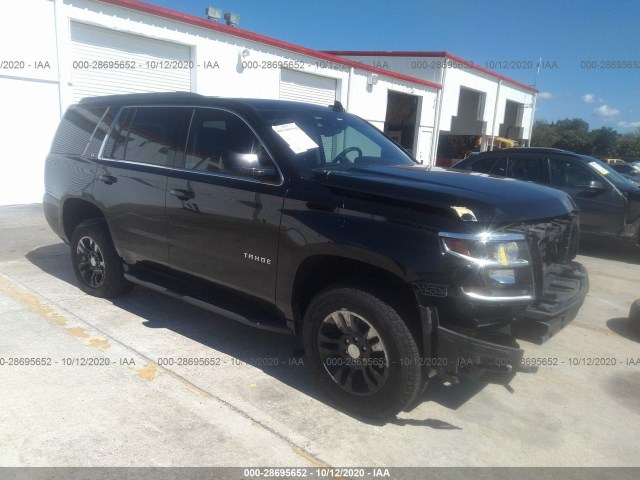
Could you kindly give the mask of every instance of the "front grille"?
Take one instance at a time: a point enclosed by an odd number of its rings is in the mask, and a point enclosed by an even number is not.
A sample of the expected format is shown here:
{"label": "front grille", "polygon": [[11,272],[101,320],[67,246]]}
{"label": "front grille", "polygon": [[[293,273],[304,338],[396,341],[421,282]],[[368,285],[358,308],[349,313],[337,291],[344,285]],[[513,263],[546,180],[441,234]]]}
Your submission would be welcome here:
{"label": "front grille", "polygon": [[565,264],[573,259],[577,254],[579,235],[579,227],[577,214],[570,215],[532,224],[522,224],[508,229],[517,233],[522,233],[527,236],[537,252],[542,263],[546,265],[557,263]]}
{"label": "front grille", "polygon": [[578,214],[569,215],[531,224],[521,224],[508,230],[524,234],[529,240],[530,245],[534,280],[534,305],[538,305],[543,300],[546,272],[551,264],[566,264],[572,261],[577,254],[580,234]]}

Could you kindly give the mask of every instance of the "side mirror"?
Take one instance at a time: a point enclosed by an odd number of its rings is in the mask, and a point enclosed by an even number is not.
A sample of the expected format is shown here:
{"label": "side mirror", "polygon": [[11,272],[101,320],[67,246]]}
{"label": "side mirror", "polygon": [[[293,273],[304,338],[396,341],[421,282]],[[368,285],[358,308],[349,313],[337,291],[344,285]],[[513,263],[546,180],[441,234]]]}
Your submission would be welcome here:
{"label": "side mirror", "polygon": [[606,188],[604,184],[599,180],[591,180],[588,186],[589,190],[596,191],[601,191],[606,190]]}
{"label": "side mirror", "polygon": [[247,176],[257,178],[274,178],[276,175],[276,171],[274,165],[261,166],[257,154],[228,153],[223,158],[224,170],[233,174]]}
{"label": "side mirror", "polygon": [[247,176],[258,178],[274,178],[276,175],[276,169],[272,166],[260,166],[256,167],[244,167],[240,169],[240,173]]}

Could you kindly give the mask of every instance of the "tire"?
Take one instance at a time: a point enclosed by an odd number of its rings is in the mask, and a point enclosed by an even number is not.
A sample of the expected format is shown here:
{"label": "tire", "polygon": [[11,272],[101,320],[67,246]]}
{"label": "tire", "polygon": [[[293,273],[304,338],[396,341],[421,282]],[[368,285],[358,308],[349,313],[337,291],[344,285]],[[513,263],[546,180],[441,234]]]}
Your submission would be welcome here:
{"label": "tire", "polygon": [[82,291],[93,296],[104,298],[113,298],[129,292],[133,285],[124,278],[123,262],[115,250],[105,220],[100,218],[84,220],[75,228],[71,237],[70,247],[73,269]]}
{"label": "tire", "polygon": [[411,333],[396,311],[382,300],[358,288],[344,287],[334,287],[323,291],[313,298],[305,313],[303,329],[303,338],[307,361],[323,389],[332,400],[349,411],[362,416],[382,419],[394,416],[410,404],[420,392],[422,385],[422,376],[419,351]]}
{"label": "tire", "polygon": [[638,299],[633,302],[630,308],[629,319],[632,321],[636,322],[637,325],[640,326],[640,299]]}

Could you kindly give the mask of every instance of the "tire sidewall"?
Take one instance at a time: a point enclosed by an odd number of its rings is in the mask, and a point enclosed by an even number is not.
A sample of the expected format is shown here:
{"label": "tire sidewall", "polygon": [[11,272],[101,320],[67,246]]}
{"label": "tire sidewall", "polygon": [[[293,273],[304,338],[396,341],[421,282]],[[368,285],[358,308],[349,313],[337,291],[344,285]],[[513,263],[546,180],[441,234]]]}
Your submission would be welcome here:
{"label": "tire sidewall", "polygon": [[[323,388],[337,403],[366,416],[383,417],[392,415],[403,409],[416,395],[415,391],[407,392],[406,383],[414,383],[418,379],[418,386],[410,390],[417,390],[420,385],[421,370],[419,366],[419,353],[411,335],[396,312],[390,307],[376,297],[357,289],[345,288],[336,288],[320,294],[310,303],[304,323],[303,338],[308,361],[314,373]],[[384,345],[389,363],[388,377],[382,388],[369,396],[359,396],[346,391],[334,381],[323,365],[318,346],[318,332],[324,319],[330,314],[341,309],[345,309],[360,315],[376,329]],[[387,318],[394,315],[395,319]],[[406,331],[401,332],[402,326]]]}
{"label": "tire sidewall", "polygon": [[[74,231],[71,238],[70,245],[73,269],[78,280],[80,289],[84,292],[96,297],[107,298],[116,295],[123,281],[123,269],[121,260],[114,248],[106,226],[106,222],[98,219],[81,222]],[[99,287],[95,288],[87,284],[81,274],[78,265],[78,255],[77,251],[78,243],[84,237],[89,237],[97,244],[101,251],[105,266],[105,272],[103,282]]]}

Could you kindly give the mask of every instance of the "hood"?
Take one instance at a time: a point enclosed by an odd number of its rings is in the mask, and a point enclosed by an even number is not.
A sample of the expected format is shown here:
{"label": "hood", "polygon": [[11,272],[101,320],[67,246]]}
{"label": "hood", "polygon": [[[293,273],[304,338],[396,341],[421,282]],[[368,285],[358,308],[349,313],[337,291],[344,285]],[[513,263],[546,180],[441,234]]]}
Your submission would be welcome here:
{"label": "hood", "polygon": [[349,192],[369,194],[381,198],[386,198],[444,209],[466,221],[472,221],[496,223],[511,223],[543,219],[565,215],[575,210],[575,205],[566,193],[558,190],[526,182],[463,171],[458,171],[419,165],[414,166],[385,166],[357,167],[342,171],[338,170],[325,170],[316,172],[321,178],[321,182],[327,186]]}

